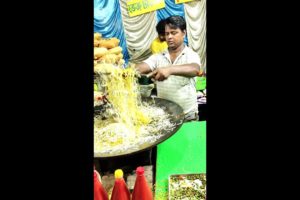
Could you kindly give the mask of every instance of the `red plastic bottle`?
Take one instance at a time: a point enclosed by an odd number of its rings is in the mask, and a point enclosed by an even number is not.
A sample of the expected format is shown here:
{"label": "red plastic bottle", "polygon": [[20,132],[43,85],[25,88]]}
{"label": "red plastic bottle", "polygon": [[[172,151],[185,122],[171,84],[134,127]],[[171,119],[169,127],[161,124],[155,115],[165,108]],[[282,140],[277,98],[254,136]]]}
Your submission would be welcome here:
{"label": "red plastic bottle", "polygon": [[115,172],[115,181],[111,197],[111,200],[130,200],[130,193],[128,188],[123,178],[123,171],[121,169],[117,169]]}
{"label": "red plastic bottle", "polygon": [[99,176],[96,170],[94,170],[94,200],[108,200],[108,196],[107,193],[103,187],[101,182],[100,181]]}
{"label": "red plastic bottle", "polygon": [[146,178],[144,174],[144,168],[142,167],[137,167],[136,172],[136,179],[132,195],[132,200],[153,200],[153,195],[151,190],[148,185]]}

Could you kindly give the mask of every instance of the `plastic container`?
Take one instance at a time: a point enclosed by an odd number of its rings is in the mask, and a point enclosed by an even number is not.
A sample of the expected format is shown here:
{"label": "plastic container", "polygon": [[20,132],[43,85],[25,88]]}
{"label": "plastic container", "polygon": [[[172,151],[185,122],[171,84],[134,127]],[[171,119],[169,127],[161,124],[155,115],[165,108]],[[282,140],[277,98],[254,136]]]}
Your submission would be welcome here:
{"label": "plastic container", "polygon": [[132,195],[132,200],[153,200],[153,195],[151,190],[148,185],[146,178],[144,174],[144,168],[142,167],[137,167],[136,172],[136,179]]}
{"label": "plastic container", "polygon": [[206,89],[206,77],[196,77],[196,89],[197,91]]}
{"label": "plastic container", "polygon": [[100,176],[96,170],[94,170],[94,200],[108,200],[108,195],[104,188],[103,187],[101,181]]}
{"label": "plastic container", "polygon": [[123,178],[123,171],[121,169],[117,169],[115,172],[115,181],[114,186],[112,191],[111,200],[130,200],[130,193],[128,188]]}
{"label": "plastic container", "polygon": [[[170,175],[168,180],[169,184],[168,190],[169,192],[169,200],[182,199],[190,199],[205,200],[206,198],[206,173],[197,173],[195,174],[180,174]],[[185,192],[188,191],[190,192]]]}
{"label": "plastic container", "polygon": [[144,97],[150,97],[151,95],[151,93],[154,87],[154,84],[151,84],[147,85],[139,85],[140,89],[141,96]]}

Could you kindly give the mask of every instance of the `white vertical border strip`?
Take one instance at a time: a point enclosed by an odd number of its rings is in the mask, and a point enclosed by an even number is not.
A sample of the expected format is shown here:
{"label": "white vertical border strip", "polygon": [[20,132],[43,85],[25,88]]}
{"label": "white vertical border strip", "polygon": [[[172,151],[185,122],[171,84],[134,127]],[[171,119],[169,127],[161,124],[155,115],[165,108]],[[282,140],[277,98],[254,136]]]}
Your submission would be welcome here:
{"label": "white vertical border strip", "polygon": [[154,11],[140,15],[132,17],[128,16],[127,4],[127,0],[120,0],[121,12],[125,34],[126,41],[128,50],[130,57],[130,62],[137,63],[142,61],[148,58],[152,54],[150,48],[152,41],[157,37],[156,28],[157,20],[156,11]]}
{"label": "white vertical border strip", "polygon": [[206,0],[195,0],[197,1],[187,2],[189,3],[184,3],[185,16],[187,25],[187,29],[188,41],[190,47],[199,54],[201,61],[202,64],[201,69],[204,69],[206,72]]}

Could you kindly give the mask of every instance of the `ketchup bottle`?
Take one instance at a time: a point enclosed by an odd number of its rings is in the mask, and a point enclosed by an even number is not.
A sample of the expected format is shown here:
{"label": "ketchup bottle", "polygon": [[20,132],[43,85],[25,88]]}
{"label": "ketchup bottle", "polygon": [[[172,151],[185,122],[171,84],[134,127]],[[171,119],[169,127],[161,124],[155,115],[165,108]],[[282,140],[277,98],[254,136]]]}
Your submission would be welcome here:
{"label": "ketchup bottle", "polygon": [[108,196],[107,193],[103,187],[101,182],[100,181],[100,176],[96,170],[94,168],[94,200],[108,200]]}
{"label": "ketchup bottle", "polygon": [[153,195],[151,189],[150,189],[145,176],[144,173],[144,168],[142,167],[137,167],[136,172],[136,179],[132,195],[132,200],[153,200]]}

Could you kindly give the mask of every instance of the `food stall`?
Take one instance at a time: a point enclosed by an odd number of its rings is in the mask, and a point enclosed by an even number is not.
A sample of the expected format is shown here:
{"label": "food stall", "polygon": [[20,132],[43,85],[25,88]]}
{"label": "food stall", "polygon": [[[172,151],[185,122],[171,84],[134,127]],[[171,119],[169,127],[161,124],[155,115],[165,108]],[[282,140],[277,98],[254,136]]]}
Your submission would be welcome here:
{"label": "food stall", "polygon": [[206,191],[206,109],[206,79],[202,77],[197,79],[195,87],[198,95],[199,121],[184,122],[183,109],[176,103],[163,99],[157,98],[155,84],[147,82],[134,71],[134,64],[146,59],[151,55],[150,44],[157,36],[155,28],[158,21],[172,15],[179,15],[185,18],[187,25],[187,36],[183,42],[198,53],[201,60],[201,69],[206,72],[206,42],[205,38],[206,28],[206,0],[160,0],[155,2],[147,0],[137,0],[133,1],[117,0],[110,1],[106,0],[95,0],[94,7],[94,124],[94,159],[95,167],[102,178],[102,183],[106,191],[111,194],[114,180],[113,172],[120,167],[124,172],[124,178],[131,193],[135,182],[134,170],[139,166],[144,166],[147,180],[156,200],[171,199],[183,195],[180,190],[183,186],[186,191],[187,199],[205,199]]}

